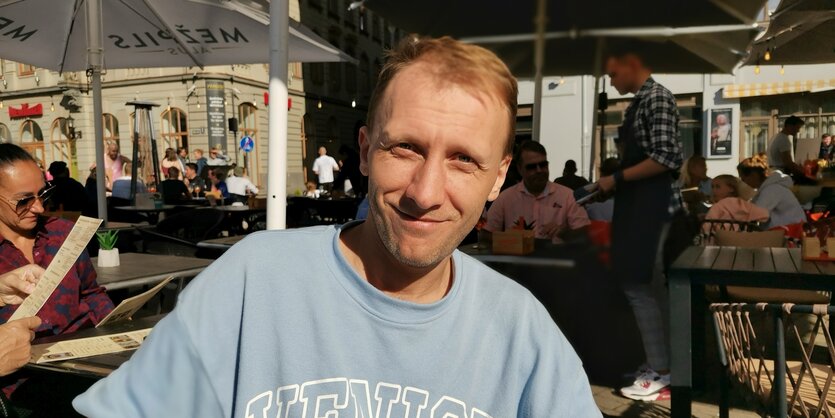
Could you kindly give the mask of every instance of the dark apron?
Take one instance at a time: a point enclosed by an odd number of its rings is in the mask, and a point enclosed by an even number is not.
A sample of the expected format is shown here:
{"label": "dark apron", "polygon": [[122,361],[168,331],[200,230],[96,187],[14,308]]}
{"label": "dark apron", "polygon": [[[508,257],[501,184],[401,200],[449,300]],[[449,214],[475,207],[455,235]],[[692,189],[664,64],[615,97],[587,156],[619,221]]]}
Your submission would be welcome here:
{"label": "dark apron", "polygon": [[[672,192],[671,188],[672,178],[669,171],[652,177],[636,181],[623,182],[616,187],[612,229],[612,266],[615,274],[622,283],[647,283],[651,282],[663,226],[670,220],[669,209]],[[636,114],[640,99],[635,99],[627,111],[623,124],[619,128],[619,138],[622,148],[621,169],[625,169],[644,161],[648,156],[641,148],[635,135]]]}

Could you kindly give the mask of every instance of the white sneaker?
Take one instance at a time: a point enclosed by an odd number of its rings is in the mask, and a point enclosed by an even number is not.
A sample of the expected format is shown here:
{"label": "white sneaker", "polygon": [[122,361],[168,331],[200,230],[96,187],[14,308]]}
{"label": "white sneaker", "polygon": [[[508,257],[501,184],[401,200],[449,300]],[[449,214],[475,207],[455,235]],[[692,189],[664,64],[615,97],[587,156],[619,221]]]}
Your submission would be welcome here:
{"label": "white sneaker", "polygon": [[624,373],[623,376],[624,379],[633,381],[651,369],[648,363],[644,363],[639,366],[637,370],[628,373]]}
{"label": "white sneaker", "polygon": [[631,399],[635,400],[639,400],[645,402],[663,401],[667,401],[671,400],[671,392],[669,387],[665,387],[659,391],[650,395],[644,396],[636,396]]}
{"label": "white sneaker", "polygon": [[621,389],[621,394],[628,398],[636,400],[656,400],[654,399],[648,399],[670,385],[670,374],[661,375],[650,369],[637,378],[632,385]]}

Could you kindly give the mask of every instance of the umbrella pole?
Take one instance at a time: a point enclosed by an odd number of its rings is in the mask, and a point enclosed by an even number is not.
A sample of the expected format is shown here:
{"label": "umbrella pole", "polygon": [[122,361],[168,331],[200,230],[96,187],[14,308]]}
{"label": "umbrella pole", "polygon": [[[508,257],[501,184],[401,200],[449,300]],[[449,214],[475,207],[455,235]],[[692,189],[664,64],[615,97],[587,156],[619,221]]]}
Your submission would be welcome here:
{"label": "umbrella pole", "polygon": [[[597,127],[599,111],[598,108],[599,92],[601,88],[602,68],[603,64],[602,59],[603,50],[605,45],[605,38],[599,38],[596,45],[593,75],[595,79],[594,92],[594,97],[592,103],[593,108],[592,119],[592,129],[590,130],[592,137],[590,149],[589,172],[589,181],[593,181],[596,166],[595,161],[597,149],[596,144],[598,143],[595,137]],[[601,130],[600,140],[602,149],[603,131]]]}
{"label": "umbrella pole", "polygon": [[104,151],[103,136],[101,71],[103,62],[102,55],[103,34],[102,25],[101,0],[87,0],[87,15],[88,61],[90,66],[93,100],[93,116],[95,157],[97,170],[96,182],[97,186],[97,205],[98,217],[103,219],[103,225],[107,224],[106,176],[107,172],[104,162]]}
{"label": "umbrella pole", "polygon": [[546,10],[547,0],[537,0],[537,15],[535,19],[536,32],[536,36],[534,45],[535,49],[534,63],[535,67],[535,77],[533,115],[533,141],[540,141],[542,104],[543,75],[545,40],[545,32],[547,19]]}
{"label": "umbrella pole", "polygon": [[271,0],[270,5],[270,23],[269,27],[270,37],[269,94],[269,117],[267,203],[267,230],[286,229],[286,211],[287,155],[287,133],[288,112],[286,108],[288,101],[287,79],[288,71],[289,0]]}

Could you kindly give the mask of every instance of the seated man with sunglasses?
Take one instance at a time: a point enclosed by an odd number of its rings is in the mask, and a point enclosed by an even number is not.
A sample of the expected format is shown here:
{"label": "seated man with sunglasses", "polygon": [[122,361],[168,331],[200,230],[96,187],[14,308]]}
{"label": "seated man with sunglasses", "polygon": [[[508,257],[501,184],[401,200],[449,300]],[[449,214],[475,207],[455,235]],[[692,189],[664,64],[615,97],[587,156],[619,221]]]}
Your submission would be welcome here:
{"label": "seated man with sunglasses", "polygon": [[520,145],[516,159],[517,167],[523,181],[503,191],[488,210],[485,230],[492,232],[526,228],[521,223],[521,217],[528,226],[532,225],[536,238],[551,239],[556,244],[584,234],[586,228],[590,223],[587,213],[575,200],[571,189],[549,181],[549,171],[546,150],[539,142],[527,141]]}
{"label": "seated man with sunglasses", "polygon": [[[45,203],[51,194],[52,186],[45,182],[43,173],[32,156],[16,145],[5,143],[0,145],[0,275],[27,265],[36,264],[44,268],[49,265],[73,227],[73,223],[67,220],[42,216]],[[92,327],[102,319],[113,309],[113,305],[103,288],[97,284],[95,271],[88,255],[85,250],[49,298],[37,316],[43,321],[36,331],[36,336],[40,337],[73,332],[86,327]],[[0,380],[4,392],[8,395],[22,383],[21,373],[16,373]],[[8,305],[0,307],[0,323],[6,323],[17,307]]]}

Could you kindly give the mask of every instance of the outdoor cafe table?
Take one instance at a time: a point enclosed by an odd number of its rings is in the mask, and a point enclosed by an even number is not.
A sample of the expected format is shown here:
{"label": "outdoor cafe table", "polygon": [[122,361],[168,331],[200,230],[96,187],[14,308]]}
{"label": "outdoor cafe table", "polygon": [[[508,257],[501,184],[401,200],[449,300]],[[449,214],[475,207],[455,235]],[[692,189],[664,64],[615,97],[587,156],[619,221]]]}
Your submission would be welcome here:
{"label": "outdoor cafe table", "polygon": [[[688,248],[674,263],[669,273],[670,317],[672,418],[691,417],[691,406],[693,371],[692,367],[693,343],[693,321],[691,310],[693,293],[699,294],[704,285],[716,285],[835,291],[835,263],[806,261],[802,259],[800,249],[774,248],[744,248],[707,246]],[[785,393],[785,379],[775,379],[774,392]],[[703,316],[703,311],[695,314]]]}
{"label": "outdoor cafe table", "polygon": [[[25,369],[41,373],[61,373],[96,380],[106,377],[134,354],[136,350],[130,350],[122,352],[40,364],[28,363]],[[153,327],[166,315],[162,314],[107,324],[98,328],[90,328],[71,333],[37,339],[33,341],[33,345],[59,342],[69,340],[129,332]],[[79,388],[79,394],[87,388]]]}
{"label": "outdoor cafe table", "polygon": [[108,290],[112,290],[145,285],[154,285],[172,275],[182,279],[193,277],[203,271],[213,260],[178,256],[137,253],[125,253],[120,255],[120,265],[115,267],[98,267],[96,258],[91,259],[96,270],[99,284]]}

